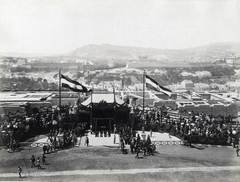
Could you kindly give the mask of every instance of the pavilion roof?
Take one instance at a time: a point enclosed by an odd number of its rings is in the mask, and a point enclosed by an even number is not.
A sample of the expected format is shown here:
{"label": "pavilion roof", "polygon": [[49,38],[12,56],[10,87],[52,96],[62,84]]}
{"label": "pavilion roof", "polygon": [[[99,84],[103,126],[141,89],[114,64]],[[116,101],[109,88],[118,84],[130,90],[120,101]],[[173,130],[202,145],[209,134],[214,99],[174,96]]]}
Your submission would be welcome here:
{"label": "pavilion roof", "polygon": [[[124,101],[122,100],[116,95],[112,93],[108,94],[91,94],[88,99],[86,99],[83,103],[82,101],[81,105],[87,106],[92,103],[94,104],[95,103],[101,103],[99,102],[104,101],[108,103],[113,104],[115,101],[115,103],[120,105],[124,104]],[[115,100],[114,98],[115,95]]]}

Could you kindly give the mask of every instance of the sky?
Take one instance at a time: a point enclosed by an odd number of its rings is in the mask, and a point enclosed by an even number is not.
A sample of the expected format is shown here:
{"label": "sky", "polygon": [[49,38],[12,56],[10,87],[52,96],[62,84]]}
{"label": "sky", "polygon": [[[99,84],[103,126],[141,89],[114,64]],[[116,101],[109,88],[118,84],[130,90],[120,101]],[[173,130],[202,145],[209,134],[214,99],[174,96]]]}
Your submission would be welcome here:
{"label": "sky", "polygon": [[180,49],[194,47],[217,42],[240,42],[240,0],[134,0],[50,0],[0,0],[0,52],[42,53],[67,53],[87,44],[110,44],[124,46],[146,47],[166,49]]}

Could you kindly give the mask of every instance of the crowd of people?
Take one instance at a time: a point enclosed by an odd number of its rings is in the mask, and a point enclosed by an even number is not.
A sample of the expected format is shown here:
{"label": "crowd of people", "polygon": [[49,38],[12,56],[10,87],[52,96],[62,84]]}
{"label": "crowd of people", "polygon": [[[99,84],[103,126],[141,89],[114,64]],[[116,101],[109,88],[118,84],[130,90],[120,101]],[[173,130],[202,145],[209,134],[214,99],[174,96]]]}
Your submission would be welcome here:
{"label": "crowd of people", "polygon": [[67,113],[63,114],[60,119],[57,111],[52,113],[37,113],[30,116],[23,116],[12,118],[5,119],[0,126],[0,145],[7,146],[9,152],[11,151],[13,152],[19,150],[19,142],[23,142],[38,135],[49,135],[52,141],[52,145],[56,147],[65,147],[74,146],[76,142],[77,137],[84,134],[85,128],[87,126],[83,126],[74,121],[75,118],[71,118],[71,116]]}
{"label": "crowd of people", "polygon": [[[143,125],[146,130],[151,130],[164,131],[183,138],[184,139],[192,142],[209,143],[217,143],[224,144],[238,142],[233,136],[238,132],[238,126],[233,127],[232,124],[224,120],[216,122],[213,117],[211,117],[203,113],[197,114],[192,113],[184,117],[175,118],[171,117],[167,111],[162,112],[162,111],[155,108],[149,112],[148,110],[144,116],[141,110],[135,110],[135,123],[121,124],[117,125],[117,130],[126,144],[130,144],[133,130],[136,130],[136,124],[140,125],[141,128]],[[75,121],[76,119],[70,113],[66,112],[59,117],[58,110],[51,113],[37,113],[30,116],[22,116],[6,120],[1,124],[0,129],[1,139],[2,145],[7,145],[9,150],[16,151],[19,147],[19,142],[38,135],[45,134],[49,134],[52,141],[53,141],[51,145],[57,147],[65,147],[74,146],[76,142],[76,138],[81,135],[83,135],[87,128],[88,127],[80,125]],[[105,135],[110,136],[110,131]],[[62,137],[56,137],[60,135]]]}
{"label": "crowd of people", "polygon": [[120,125],[118,131],[120,139],[120,146],[122,153],[126,153],[125,149],[125,145],[129,145],[130,146],[130,150],[132,154],[136,153],[136,158],[139,158],[139,153],[143,152],[143,156],[149,155],[153,155],[154,150],[155,152],[156,147],[151,141],[150,135],[147,136],[147,138],[143,127],[142,134],[142,140],[139,134],[132,129],[130,125],[124,124],[122,125]]}
{"label": "crowd of people", "polygon": [[[145,119],[141,121],[142,118],[138,116],[142,114],[140,112],[136,114],[138,119],[140,123],[142,122],[145,128],[151,129],[155,129],[171,133],[172,135],[181,137],[189,142],[208,143],[224,144],[239,143],[238,138],[235,137],[236,133],[240,132],[238,125],[232,125],[232,123],[227,121],[223,119],[221,121],[217,121],[212,117],[209,116],[204,113],[198,114],[191,113],[187,116],[183,117],[183,116],[176,118],[171,117],[166,111],[162,116],[160,111],[156,110],[157,111],[151,111],[146,114]],[[150,127],[153,126],[153,128]]]}

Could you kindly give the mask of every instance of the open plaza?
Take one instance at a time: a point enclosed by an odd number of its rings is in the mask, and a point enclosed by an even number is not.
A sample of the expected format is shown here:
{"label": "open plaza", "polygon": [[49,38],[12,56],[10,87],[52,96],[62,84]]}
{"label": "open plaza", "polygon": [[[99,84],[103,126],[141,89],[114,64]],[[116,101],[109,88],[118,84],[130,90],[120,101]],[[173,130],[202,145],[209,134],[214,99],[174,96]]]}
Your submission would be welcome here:
{"label": "open plaza", "polygon": [[[179,138],[172,136],[167,133],[153,132],[151,138],[152,142],[156,142],[156,151],[151,155],[139,154],[139,158],[136,158],[136,153],[130,153],[130,145],[125,146],[125,153],[121,152],[118,134],[107,137],[96,137],[90,132],[85,136],[77,139],[78,142],[75,146],[61,149],[56,149],[46,152],[46,164],[42,165],[43,148],[43,144],[47,142],[49,136],[43,135],[35,137],[33,141],[21,147],[16,151],[10,151],[9,153],[5,147],[1,147],[0,154],[1,161],[0,170],[0,180],[7,181],[65,181],[69,180],[78,181],[190,181],[237,181],[240,177],[240,157],[237,157],[236,151],[232,146],[212,145],[205,145],[193,144],[190,146],[182,144]],[[31,167],[31,158],[33,154],[36,158],[40,157],[41,161],[41,168]],[[22,177],[19,178],[17,170],[18,165],[22,167]],[[86,139],[87,135],[89,139],[89,146],[86,145]],[[138,131],[141,137],[142,131]],[[145,135],[151,135],[147,131]]]}

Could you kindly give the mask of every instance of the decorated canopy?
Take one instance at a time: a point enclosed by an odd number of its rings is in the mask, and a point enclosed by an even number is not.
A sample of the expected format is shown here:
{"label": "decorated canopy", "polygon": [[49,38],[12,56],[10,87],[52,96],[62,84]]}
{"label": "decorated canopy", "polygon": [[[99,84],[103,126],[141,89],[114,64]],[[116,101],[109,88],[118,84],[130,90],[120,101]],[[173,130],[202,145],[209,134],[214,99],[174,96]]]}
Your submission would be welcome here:
{"label": "decorated canopy", "polygon": [[119,98],[119,97],[114,94],[110,94],[112,93],[108,94],[92,94],[88,99],[81,103],[81,105],[86,106],[90,106],[92,104],[104,103],[111,104],[123,105],[124,103],[124,101]]}

